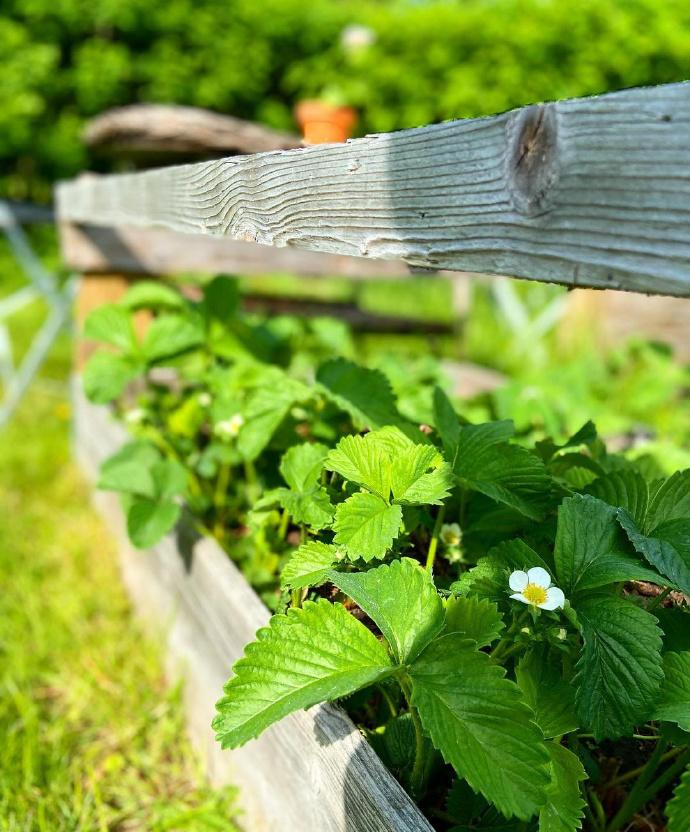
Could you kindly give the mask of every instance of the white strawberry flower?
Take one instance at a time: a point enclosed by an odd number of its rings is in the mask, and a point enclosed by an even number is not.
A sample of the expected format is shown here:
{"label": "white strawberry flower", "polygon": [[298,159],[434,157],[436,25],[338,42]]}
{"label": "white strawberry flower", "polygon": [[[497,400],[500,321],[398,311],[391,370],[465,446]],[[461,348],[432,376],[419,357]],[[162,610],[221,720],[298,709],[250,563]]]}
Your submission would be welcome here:
{"label": "white strawberry flower", "polygon": [[443,543],[448,546],[459,546],[462,539],[462,533],[459,524],[455,523],[443,524],[441,530],[440,537]]}
{"label": "white strawberry flower", "polygon": [[206,408],[210,406],[212,402],[211,395],[207,392],[201,392],[197,397],[197,402],[201,407]]}
{"label": "white strawberry flower", "polygon": [[146,418],[146,411],[141,408],[134,408],[127,411],[124,416],[126,423],[130,425],[136,425],[140,424],[144,422]]}
{"label": "white strawberry flower", "polygon": [[237,413],[228,419],[217,422],[214,427],[214,432],[221,440],[228,440],[237,437],[245,421],[241,414]]}
{"label": "white strawberry flower", "polygon": [[552,585],[551,578],[548,572],[541,567],[532,567],[527,572],[520,570],[513,571],[509,579],[509,587],[513,590],[512,599],[550,611],[564,607],[565,597],[561,589]]}

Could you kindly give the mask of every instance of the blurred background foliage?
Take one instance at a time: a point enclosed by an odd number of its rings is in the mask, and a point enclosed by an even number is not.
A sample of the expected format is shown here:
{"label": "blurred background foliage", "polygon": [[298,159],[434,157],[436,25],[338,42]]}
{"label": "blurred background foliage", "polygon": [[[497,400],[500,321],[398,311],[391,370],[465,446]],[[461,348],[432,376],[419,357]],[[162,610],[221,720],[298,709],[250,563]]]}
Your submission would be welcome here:
{"label": "blurred background foliage", "polygon": [[[690,73],[690,4],[682,0],[308,0],[171,0],[1,0],[0,45],[3,73],[0,85],[0,196],[48,202],[54,180],[73,176],[84,168],[103,169],[105,157],[91,158],[80,137],[86,120],[111,107],[142,101],[196,105],[295,131],[292,109],[298,99],[316,97],[354,106],[360,114],[358,132],[387,131],[452,118],[488,114],[535,101],[598,93],[636,85],[683,80]],[[513,416],[520,427],[565,435],[593,416],[606,436],[631,434],[631,444],[664,440],[688,448],[690,370],[674,361],[667,347],[639,342],[613,352],[600,349],[593,331],[577,330],[575,339],[566,344],[559,327],[566,292],[560,287],[513,281],[512,298],[500,298],[495,281],[473,285],[470,311],[460,328],[443,337],[364,335],[356,340],[361,359],[374,363],[384,354],[468,359],[506,374],[506,386],[478,403],[474,418]],[[412,280],[401,294],[387,281],[354,284],[345,280],[314,281],[283,275],[243,279],[243,290],[353,304],[364,311],[450,324],[454,313],[448,281]],[[52,231],[31,238],[55,266],[58,261]],[[7,287],[12,268],[0,246],[0,269]],[[537,326],[520,323],[525,316]]]}
{"label": "blurred background foliage", "polygon": [[[49,200],[51,183],[92,164],[80,139],[84,120],[112,106],[147,101],[196,105],[293,130],[292,105],[302,97],[323,97],[354,105],[360,112],[359,132],[386,131],[447,119],[487,114],[538,100],[590,94],[631,86],[682,80],[690,67],[690,5],[684,0],[580,0],[571,3],[560,0],[339,0],[177,0],[154,4],[147,0],[3,0],[0,33],[3,78],[0,87],[0,194],[18,199]],[[357,24],[374,32],[373,43],[355,35],[348,46],[342,30]]]}

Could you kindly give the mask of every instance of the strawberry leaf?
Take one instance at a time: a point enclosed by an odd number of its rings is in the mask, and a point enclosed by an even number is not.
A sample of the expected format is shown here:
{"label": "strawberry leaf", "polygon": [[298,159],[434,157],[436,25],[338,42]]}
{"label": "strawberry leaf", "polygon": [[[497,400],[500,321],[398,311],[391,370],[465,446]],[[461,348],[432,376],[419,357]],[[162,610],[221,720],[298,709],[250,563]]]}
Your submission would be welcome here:
{"label": "strawberry leaf", "polygon": [[147,361],[156,362],[171,358],[201,345],[204,339],[203,329],[191,319],[183,315],[169,314],[154,319],[148,327],[142,345],[142,351]]}
{"label": "strawberry leaf", "polygon": [[454,471],[461,484],[515,509],[529,518],[538,520],[543,517],[545,505],[549,498],[552,482],[541,459],[534,453],[523,447],[503,441],[507,431],[503,422],[463,426],[460,431],[454,465]]}
{"label": "strawberry leaf", "polygon": [[690,764],[686,769],[681,778],[680,782],[676,787],[672,798],[666,806],[666,814],[669,821],[668,828],[668,832],[686,832],[690,827]]}
{"label": "strawberry leaf", "polygon": [[654,719],[671,722],[676,724],[685,731],[690,731],[690,652],[675,653],[670,652],[665,654],[663,659],[664,679],[654,714]]}
{"label": "strawberry leaf", "polygon": [[579,783],[587,778],[584,768],[577,756],[567,749],[557,743],[547,743],[547,748],[551,757],[551,782],[546,791],[547,801],[539,813],[539,832],[574,832],[582,827],[585,803],[582,796]]}
{"label": "strawberry leaf", "polygon": [[376,428],[386,425],[395,425],[403,421],[397,409],[395,396],[388,380],[382,372],[362,367],[345,359],[340,358],[324,363],[318,370],[316,378],[323,393],[339,407],[350,415],[354,424],[357,429]]}
{"label": "strawberry leaf", "polygon": [[318,483],[324,462],[329,452],[326,446],[316,443],[305,443],[300,445],[296,445],[288,449],[282,457],[279,468],[282,476],[292,490],[299,492],[305,492],[312,488]]}
{"label": "strawberry leaf", "polygon": [[614,471],[596,480],[585,489],[587,493],[601,500],[611,506],[624,509],[634,520],[638,524],[643,524],[646,516],[649,496],[649,488],[647,483],[638,471],[625,469],[621,471]]}
{"label": "strawberry leaf", "polygon": [[690,469],[677,472],[663,482],[653,495],[650,501],[645,520],[644,531],[649,534],[663,523],[675,520],[687,519],[690,515]]}
{"label": "strawberry leaf", "polygon": [[626,541],[617,521],[617,509],[591,496],[578,494],[564,500],[558,509],[558,524],[554,554],[558,584],[568,596],[584,591],[623,581],[640,580],[664,584],[668,583],[655,572],[645,567],[635,558],[625,552]]}
{"label": "strawberry leaf", "polygon": [[116,355],[109,352],[97,351],[88,360],[83,371],[83,384],[85,393],[90,402],[97,404],[106,404],[120,397],[129,383],[139,376],[144,369],[144,365],[127,356]]}
{"label": "strawberry leaf", "polygon": [[[684,593],[690,593],[690,520],[683,518],[672,519],[664,521],[647,535],[642,534],[632,518],[621,508],[618,512],[618,520],[636,551],[643,555],[645,559]],[[662,583],[657,577],[656,583]]]}
{"label": "strawberry leaf", "polygon": [[447,600],[445,615],[445,632],[461,634],[467,638],[473,639],[480,648],[490,645],[499,637],[505,626],[497,605],[488,600],[473,596],[462,597],[452,596]]}
{"label": "strawberry leaf", "polygon": [[571,684],[562,677],[560,661],[556,654],[547,652],[544,646],[536,645],[520,661],[516,669],[516,680],[524,695],[527,702],[535,713],[535,720],[546,738],[558,737],[578,729],[578,721],[575,711],[575,690]]}
{"label": "strawberry leaf", "polygon": [[97,488],[104,490],[135,494],[142,496],[154,498],[156,494],[156,485],[153,478],[152,469],[161,459],[159,451],[152,445],[144,441],[135,441],[126,444],[118,451],[102,463]]}
{"label": "strawberry leaf", "polygon": [[401,664],[413,661],[420,652],[442,629],[444,622],[443,606],[430,574],[415,561],[407,557],[365,572],[353,573],[331,572],[330,580],[358,604],[361,608],[377,625],[391,646],[395,660]]}
{"label": "strawberry leaf", "polygon": [[91,311],[85,321],[83,334],[85,339],[96,341],[116,347],[126,354],[132,354],[138,351],[138,347],[131,316],[127,310],[118,304],[104,304]]}
{"label": "strawberry leaf", "polygon": [[285,373],[271,374],[269,380],[252,391],[243,411],[245,422],[240,431],[237,446],[243,458],[247,460],[255,460],[270,442],[274,433],[296,403],[308,399],[312,394],[308,386],[289,378]]}
{"label": "strawberry leaf", "polygon": [[345,547],[351,559],[361,558],[366,561],[383,558],[391,547],[401,528],[402,522],[402,508],[398,505],[391,505],[375,494],[364,492],[358,492],[337,506],[333,528],[335,532],[334,542]]}
{"label": "strawberry leaf", "polygon": [[132,501],[127,512],[127,532],[131,541],[137,548],[145,549],[154,545],[175,526],[182,511],[178,505],[170,501],[159,501],[136,497]]}
{"label": "strawberry leaf", "polygon": [[217,738],[224,748],[241,746],[274,723],[295,711],[344,696],[391,675],[394,669],[385,646],[362,624],[347,612],[343,606],[322,599],[317,602],[306,601],[302,609],[291,608],[286,615],[274,615],[268,626],[259,630],[256,641],[246,647],[244,656],[234,666],[234,675],[225,686],[225,695],[217,704],[218,713],[213,722]]}
{"label": "strawberry leaf", "polygon": [[391,461],[384,444],[378,441],[376,431],[363,436],[355,435],[346,435],[328,455],[325,465],[327,469],[336,472],[345,479],[364,487],[388,501],[390,497],[391,483]]}
{"label": "strawberry leaf", "polygon": [[516,684],[506,678],[504,669],[493,663],[488,655],[478,650],[476,643],[452,632],[433,641],[408,670],[412,681],[412,702],[417,708],[424,727],[436,748],[475,791],[479,791],[505,815],[526,819],[536,814],[546,801],[545,790],[549,782],[549,758],[541,732],[532,720],[532,714]]}
{"label": "strawberry leaf", "polygon": [[283,568],[281,574],[281,585],[285,588],[297,589],[307,586],[318,586],[325,582],[329,579],[333,565],[341,559],[342,554],[338,547],[317,541],[308,541],[300,546],[291,556]]}
{"label": "strawberry leaf", "polygon": [[130,311],[141,309],[159,310],[164,309],[183,311],[187,303],[179,291],[161,282],[150,280],[143,280],[132,284],[123,297],[119,300],[118,305]]}
{"label": "strawberry leaf", "polygon": [[580,724],[592,731],[597,739],[613,739],[631,732],[633,728],[650,717],[663,677],[661,654],[661,632],[654,617],[645,610],[622,598],[600,594],[581,600],[576,609],[581,624],[584,643],[581,655],[576,667],[576,706]]}
{"label": "strawberry leaf", "polygon": [[409,446],[393,457],[392,466],[391,485],[395,502],[407,505],[440,505],[449,494],[454,484],[454,479],[450,467],[443,460],[443,456],[431,445],[416,445],[410,442]]}

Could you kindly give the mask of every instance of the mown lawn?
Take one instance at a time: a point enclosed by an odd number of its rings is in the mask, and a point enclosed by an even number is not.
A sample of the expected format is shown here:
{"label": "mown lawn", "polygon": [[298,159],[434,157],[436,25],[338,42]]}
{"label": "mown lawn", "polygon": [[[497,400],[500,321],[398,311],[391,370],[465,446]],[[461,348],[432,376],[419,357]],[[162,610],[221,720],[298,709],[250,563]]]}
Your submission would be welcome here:
{"label": "mown lawn", "polygon": [[144,637],[133,619],[119,581],[113,544],[89,506],[89,491],[69,458],[69,412],[64,384],[69,347],[64,338],[49,363],[50,375],[62,377],[48,385],[40,380],[9,427],[0,431],[0,831],[40,832],[122,830],[233,830],[234,791],[208,788],[186,738],[179,691],[166,689],[156,643]]}

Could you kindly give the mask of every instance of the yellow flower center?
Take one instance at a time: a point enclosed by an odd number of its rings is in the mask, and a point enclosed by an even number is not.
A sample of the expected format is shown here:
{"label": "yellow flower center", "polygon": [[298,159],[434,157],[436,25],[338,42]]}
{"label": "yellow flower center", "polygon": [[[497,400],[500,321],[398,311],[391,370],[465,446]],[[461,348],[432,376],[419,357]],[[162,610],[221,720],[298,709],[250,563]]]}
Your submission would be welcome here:
{"label": "yellow flower center", "polygon": [[546,602],[547,598],[547,590],[540,585],[529,583],[522,593],[531,605],[540,605]]}

